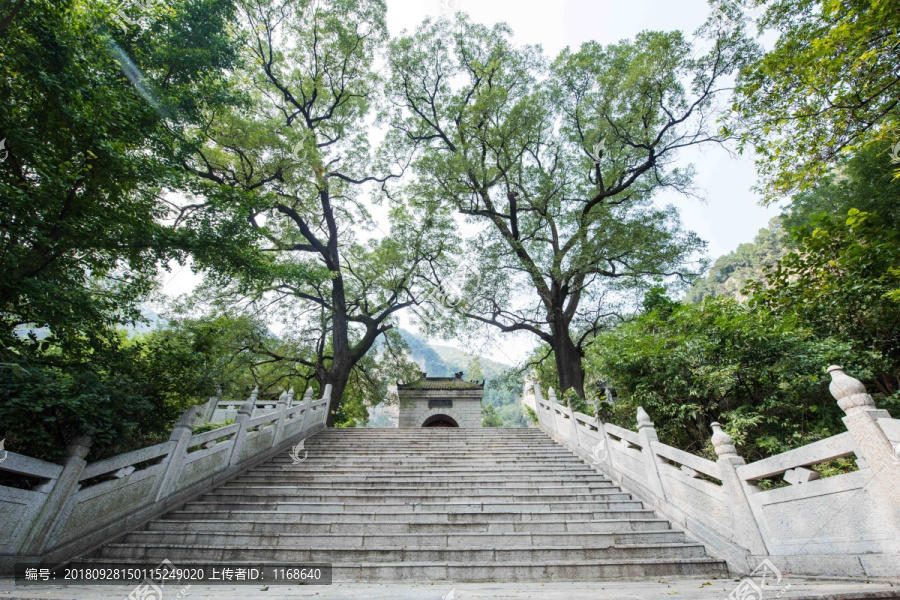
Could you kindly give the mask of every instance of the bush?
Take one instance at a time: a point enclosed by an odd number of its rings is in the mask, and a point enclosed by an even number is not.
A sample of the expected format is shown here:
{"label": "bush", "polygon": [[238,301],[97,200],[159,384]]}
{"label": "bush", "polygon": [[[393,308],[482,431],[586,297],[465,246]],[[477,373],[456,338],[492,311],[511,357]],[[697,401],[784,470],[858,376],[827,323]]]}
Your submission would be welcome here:
{"label": "bush", "polygon": [[715,457],[710,443],[711,423],[718,420],[735,440],[740,452],[749,462],[845,431],[841,419],[844,414],[826,388],[829,380],[825,370],[829,364],[842,364],[851,375],[868,378],[880,355],[855,350],[852,344],[832,338],[818,338],[789,318],[779,318],[767,310],[745,307],[734,300],[720,297],[706,300],[698,305],[677,305],[668,317],[654,310],[598,337],[589,349],[587,361],[595,373],[615,383],[620,399],[609,411],[609,421],[633,430],[637,406],[643,406],[655,421],[661,440],[678,448]]}

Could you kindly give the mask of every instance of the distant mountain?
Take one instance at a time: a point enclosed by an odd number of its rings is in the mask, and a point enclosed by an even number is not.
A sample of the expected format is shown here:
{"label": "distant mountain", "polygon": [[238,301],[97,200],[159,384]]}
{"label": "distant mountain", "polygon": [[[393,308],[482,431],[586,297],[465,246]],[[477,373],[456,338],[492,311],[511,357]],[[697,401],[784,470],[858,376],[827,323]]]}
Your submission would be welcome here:
{"label": "distant mountain", "polygon": [[[133,325],[119,326],[119,328],[127,331],[131,334],[138,333],[146,333],[157,329],[165,324],[164,319],[150,309],[141,304],[140,309],[141,316],[146,322],[141,321]],[[18,336],[22,338],[26,337],[29,333],[33,333],[37,339],[45,339],[50,333],[49,329],[45,327],[37,328],[30,327],[27,325],[20,325],[15,328],[14,333]]]}
{"label": "distant mountain", "polygon": [[761,280],[764,268],[775,264],[785,251],[785,234],[780,217],[775,217],[769,221],[768,227],[760,229],[753,242],[740,244],[736,250],[718,258],[705,278],[699,279],[688,292],[685,299],[689,302],[697,303],[708,297],[719,296],[730,296],[742,302],[745,298],[739,291],[751,280]]}
{"label": "distant mountain", "polygon": [[[440,377],[449,377],[460,371],[464,372],[464,378],[468,378],[468,371],[470,362],[474,356],[456,348],[441,345],[431,344],[409,331],[401,330],[400,332],[404,340],[410,348],[411,356],[429,376]],[[510,368],[509,365],[480,356],[480,364],[484,379],[489,380],[497,378],[502,372]]]}

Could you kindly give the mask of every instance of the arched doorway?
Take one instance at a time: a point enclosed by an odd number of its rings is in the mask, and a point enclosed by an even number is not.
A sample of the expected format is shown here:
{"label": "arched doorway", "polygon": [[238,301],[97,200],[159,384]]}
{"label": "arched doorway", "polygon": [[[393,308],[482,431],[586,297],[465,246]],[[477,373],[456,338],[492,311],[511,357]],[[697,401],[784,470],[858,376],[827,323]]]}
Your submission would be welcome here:
{"label": "arched doorway", "polygon": [[422,427],[459,427],[458,423],[452,418],[443,414],[436,414],[429,417],[423,422]]}

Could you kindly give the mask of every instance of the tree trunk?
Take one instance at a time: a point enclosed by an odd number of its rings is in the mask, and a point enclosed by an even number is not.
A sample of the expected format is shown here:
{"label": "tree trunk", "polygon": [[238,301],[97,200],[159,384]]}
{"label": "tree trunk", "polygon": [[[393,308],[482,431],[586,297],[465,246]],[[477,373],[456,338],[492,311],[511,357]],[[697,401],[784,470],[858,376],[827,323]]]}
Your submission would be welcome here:
{"label": "tree trunk", "polygon": [[[570,322],[580,300],[580,294],[569,294],[569,286],[554,280],[550,287],[548,300],[545,305],[548,310],[548,319],[550,326],[550,344],[553,350],[560,387],[559,391],[561,400],[563,392],[573,388],[582,398],[586,399],[584,387],[583,354],[581,349],[572,339],[570,329]],[[580,285],[581,281],[575,282]]]}
{"label": "tree trunk", "polygon": [[573,389],[584,399],[586,399],[584,384],[584,374],[581,351],[571,339],[567,328],[562,328],[558,330],[554,328],[552,345],[560,386],[560,399],[566,390]]}
{"label": "tree trunk", "polygon": [[[349,379],[350,372],[355,362],[352,360],[349,339],[349,330],[344,286],[342,277],[339,275],[333,279],[332,290],[332,303],[333,309],[332,320],[333,326],[332,335],[333,357],[332,365],[327,374],[322,388],[324,392],[324,385],[331,384],[332,388],[331,396],[328,407],[326,426],[333,427],[336,412]],[[339,265],[336,244],[334,244],[332,261],[335,266]]]}
{"label": "tree trunk", "polygon": [[350,367],[337,369],[332,366],[332,368],[320,383],[320,387],[324,391],[326,385],[332,385],[331,397],[327,407],[328,412],[326,422],[326,427],[333,427],[337,409],[339,407],[343,393],[348,383],[350,372]]}

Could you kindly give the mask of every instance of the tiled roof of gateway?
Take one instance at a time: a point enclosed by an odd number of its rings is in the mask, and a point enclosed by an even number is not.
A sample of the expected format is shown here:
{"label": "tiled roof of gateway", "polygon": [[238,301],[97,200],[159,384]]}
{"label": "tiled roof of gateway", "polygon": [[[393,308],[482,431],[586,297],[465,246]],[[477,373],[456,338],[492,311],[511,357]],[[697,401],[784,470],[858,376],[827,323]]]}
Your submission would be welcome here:
{"label": "tiled roof of gateway", "polygon": [[427,377],[423,371],[421,380],[408,383],[398,383],[398,389],[425,390],[457,389],[470,390],[479,390],[484,388],[484,381],[478,382],[469,382],[462,379],[462,372],[456,373],[454,377]]}

